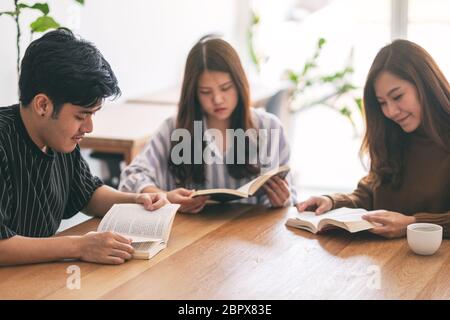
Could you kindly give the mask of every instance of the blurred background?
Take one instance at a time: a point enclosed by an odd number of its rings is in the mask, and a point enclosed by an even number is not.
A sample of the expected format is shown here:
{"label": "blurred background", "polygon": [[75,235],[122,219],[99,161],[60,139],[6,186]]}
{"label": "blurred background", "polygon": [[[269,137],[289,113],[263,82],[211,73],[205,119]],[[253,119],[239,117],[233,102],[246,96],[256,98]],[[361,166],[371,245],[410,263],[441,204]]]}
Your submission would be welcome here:
{"label": "blurred background", "polygon": [[[361,115],[362,86],[371,63],[379,49],[394,39],[401,38],[412,40],[422,46],[433,56],[448,78],[450,73],[450,0],[249,0],[133,0],[48,0],[35,7],[35,1],[0,0],[0,28],[0,106],[17,103],[17,42],[22,56],[29,42],[43,35],[40,31],[60,25],[69,28],[82,37],[94,43],[110,63],[118,78],[123,93],[121,97],[96,115],[92,140],[81,147],[93,171],[113,185],[117,183],[117,171],[130,161],[161,120],[175,112],[179,85],[182,79],[185,60],[190,49],[198,39],[207,34],[218,34],[231,43],[238,52],[250,80],[254,106],[265,108],[280,117],[286,128],[291,144],[291,165],[301,200],[312,194],[351,191],[366,171],[358,152],[364,130]],[[100,144],[95,138],[109,139],[110,149]],[[122,147],[126,142],[134,145],[126,154]],[[22,4],[19,16],[15,10],[17,4]],[[17,26],[21,30],[21,38],[17,38]]]}

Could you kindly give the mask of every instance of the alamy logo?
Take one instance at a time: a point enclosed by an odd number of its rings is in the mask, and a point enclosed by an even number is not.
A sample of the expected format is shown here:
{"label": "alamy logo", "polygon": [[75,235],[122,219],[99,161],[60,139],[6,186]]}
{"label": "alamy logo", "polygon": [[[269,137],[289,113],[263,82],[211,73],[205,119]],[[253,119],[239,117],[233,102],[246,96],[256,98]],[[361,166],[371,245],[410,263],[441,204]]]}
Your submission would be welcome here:
{"label": "alamy logo", "polygon": [[66,272],[69,275],[66,281],[66,286],[69,290],[73,290],[75,289],[79,290],[81,287],[81,270],[79,266],[75,265],[71,265],[67,267]]}
{"label": "alamy logo", "polygon": [[[280,129],[249,129],[245,131],[242,129],[226,129],[226,137],[224,137],[221,131],[217,129],[207,129],[203,134],[203,128],[202,121],[194,121],[194,136],[193,140],[189,130],[182,128],[176,129],[171,133],[171,142],[179,142],[172,148],[171,155],[171,160],[175,165],[186,164],[211,164],[215,163],[220,164],[260,164],[262,168],[271,167],[276,167],[279,165],[280,151]],[[228,152],[226,152],[224,157],[218,155],[213,145],[220,146],[226,145]],[[203,150],[203,142],[205,142],[206,146]]]}
{"label": "alamy logo", "polygon": [[366,283],[366,284],[369,289],[373,289],[377,290],[381,289],[381,270],[379,266],[377,265],[369,265],[367,269],[367,274],[369,277]]}

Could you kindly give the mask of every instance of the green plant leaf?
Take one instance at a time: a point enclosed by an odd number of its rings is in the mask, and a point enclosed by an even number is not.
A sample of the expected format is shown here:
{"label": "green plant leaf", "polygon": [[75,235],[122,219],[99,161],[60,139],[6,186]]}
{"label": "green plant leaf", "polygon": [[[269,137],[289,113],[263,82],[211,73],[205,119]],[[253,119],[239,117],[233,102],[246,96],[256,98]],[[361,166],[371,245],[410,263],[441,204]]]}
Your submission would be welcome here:
{"label": "green plant leaf", "polygon": [[260,16],[259,16],[253,12],[252,13],[251,24],[254,26],[259,24],[260,22]]}
{"label": "green plant leaf", "polygon": [[86,4],[85,3],[85,1],[83,0],[74,0],[77,2],[81,4],[82,5]]}
{"label": "green plant leaf", "polygon": [[351,113],[350,109],[346,106],[345,106],[341,108],[340,111],[341,114],[349,118],[350,118],[352,113]]}
{"label": "green plant leaf", "polygon": [[47,3],[35,3],[34,5],[30,6],[26,4],[20,3],[19,5],[18,3],[18,8],[21,9],[26,8],[33,9],[41,11],[44,15],[47,15],[49,12],[49,7]]}
{"label": "green plant leaf", "polygon": [[3,14],[8,15],[12,17],[17,15],[18,13],[15,11],[6,11],[4,12],[0,12],[0,16]]}
{"label": "green plant leaf", "polygon": [[297,84],[299,82],[299,78],[298,74],[297,74],[293,71],[291,70],[289,70],[287,71],[288,79],[295,84]]}
{"label": "green plant leaf", "polygon": [[309,71],[309,70],[313,69],[317,67],[317,63],[316,65],[315,61],[309,61],[305,63],[304,68],[302,72],[302,75],[305,76]]}
{"label": "green plant leaf", "polygon": [[252,61],[256,68],[258,73],[260,72],[261,63],[261,59],[260,58],[255,50],[253,43],[253,32],[251,27],[248,32],[247,39],[249,46],[249,53]]}
{"label": "green plant leaf", "polygon": [[347,92],[352,90],[357,89],[357,87],[350,83],[347,83],[345,84],[341,87],[340,92]]}
{"label": "green plant leaf", "polygon": [[326,82],[333,82],[340,79],[343,79],[345,76],[346,75],[350,73],[353,73],[353,69],[349,67],[348,67],[344,69],[344,70],[336,72],[333,74],[327,76],[323,76],[321,77],[321,81]]}
{"label": "green plant leaf", "polygon": [[30,8],[35,9],[40,11],[45,15],[47,15],[49,12],[49,7],[47,3],[36,3]]}
{"label": "green plant leaf", "polygon": [[362,98],[355,98],[354,100],[361,114],[363,114],[363,103]]}
{"label": "green plant leaf", "polygon": [[317,69],[319,65],[318,60],[322,53],[323,48],[326,43],[325,38],[320,38],[317,42],[314,54],[304,62],[302,71],[297,73],[289,70],[288,74],[289,78],[292,82],[296,81],[296,87],[292,94],[291,98],[294,102],[298,95],[306,94],[309,87],[320,88],[320,85],[326,84],[330,84],[335,88],[331,94],[326,94],[311,102],[306,103],[296,102],[296,106],[291,108],[291,112],[299,112],[308,109],[317,105],[324,105],[347,119],[351,124],[354,130],[357,135],[357,126],[353,119],[355,112],[363,116],[363,103],[360,97],[351,97],[351,101],[355,102],[358,111],[352,109],[347,105],[342,106],[336,105],[337,100],[342,96],[348,94],[352,96],[352,91],[358,88],[348,80],[347,75],[354,73],[354,69],[349,65],[333,73],[323,75],[311,76],[310,74],[312,70]]}
{"label": "green plant leaf", "polygon": [[351,67],[349,66],[345,68],[343,72],[346,73],[354,73],[354,69]]}
{"label": "green plant leaf", "polygon": [[318,48],[321,49],[326,42],[327,41],[323,38],[320,38],[318,41]]}
{"label": "green plant leaf", "polygon": [[30,29],[31,27],[32,32],[43,32],[50,29],[55,29],[60,27],[60,24],[55,21],[52,17],[48,16],[44,16],[40,17],[30,24]]}

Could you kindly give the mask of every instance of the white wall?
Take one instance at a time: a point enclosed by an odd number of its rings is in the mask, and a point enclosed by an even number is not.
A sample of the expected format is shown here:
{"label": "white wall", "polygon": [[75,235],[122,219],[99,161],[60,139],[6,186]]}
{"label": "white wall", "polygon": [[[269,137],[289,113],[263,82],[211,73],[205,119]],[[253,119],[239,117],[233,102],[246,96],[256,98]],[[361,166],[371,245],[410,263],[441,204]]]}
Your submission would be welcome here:
{"label": "white wall", "polygon": [[[51,15],[60,23],[69,27],[84,38],[94,43],[110,63],[118,78],[123,94],[123,99],[146,92],[157,90],[181,80],[186,56],[193,44],[204,34],[214,32],[222,33],[238,50],[245,61],[245,22],[248,5],[248,1],[230,0],[135,0],[131,1],[121,0],[86,0],[85,6],[80,6],[73,0],[49,0]],[[15,24],[9,16],[0,16],[0,106],[15,103],[17,99],[16,53],[15,44]],[[27,31],[29,23],[38,15],[28,11],[22,20],[23,30]],[[0,11],[12,9],[13,0],[1,0]],[[30,39],[28,31],[24,34],[22,44],[22,55]]]}

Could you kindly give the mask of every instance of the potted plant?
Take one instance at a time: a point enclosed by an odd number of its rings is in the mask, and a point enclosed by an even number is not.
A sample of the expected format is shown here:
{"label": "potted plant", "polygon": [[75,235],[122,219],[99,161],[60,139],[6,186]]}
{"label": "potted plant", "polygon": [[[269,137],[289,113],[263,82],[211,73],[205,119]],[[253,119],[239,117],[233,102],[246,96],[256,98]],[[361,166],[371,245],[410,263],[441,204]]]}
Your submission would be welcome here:
{"label": "potted plant", "polygon": [[[23,3],[18,0],[13,0],[14,10],[10,11],[6,11],[0,12],[0,16],[4,15],[13,18],[16,26],[17,33],[16,37],[17,59],[17,73],[20,74],[20,63],[21,55],[20,44],[20,40],[22,33],[19,21],[22,14],[24,10],[34,10],[40,12],[41,14],[37,19],[30,24],[30,30],[31,34],[38,32],[44,32],[50,29],[57,29],[61,25],[53,18],[49,15],[50,9],[48,3],[35,3],[31,5]],[[73,0],[82,5],[84,4],[84,0]]]}
{"label": "potted plant", "polygon": [[[352,52],[347,64],[343,69],[327,74],[316,75],[311,72],[319,67],[317,61],[322,52],[322,49],[326,42],[325,38],[320,38],[317,42],[316,48],[312,57],[307,59],[299,71],[287,70],[285,75],[291,85],[290,96],[290,112],[300,112],[318,105],[323,105],[337,112],[349,120],[354,130],[355,135],[359,135],[356,117],[363,118],[362,99],[359,92],[358,87],[351,82],[350,77],[355,71],[351,65],[352,61]],[[319,94],[315,94],[312,99],[303,99],[308,95],[308,91],[320,92]]]}
{"label": "potted plant", "polygon": [[[335,111],[346,118],[351,124],[353,128],[355,136],[360,135],[358,123],[363,117],[362,99],[359,88],[353,84],[350,78],[354,71],[352,64],[352,51],[347,64],[343,69],[327,74],[317,75],[318,64],[318,60],[322,53],[322,50],[327,41],[323,38],[319,38],[316,45],[315,51],[311,57],[305,61],[297,71],[293,69],[286,70],[283,77],[289,84],[288,89],[285,90],[288,96],[289,112],[296,113],[304,111],[316,106],[325,106]],[[261,18],[252,10],[250,25],[247,36],[250,59],[255,66],[258,73],[261,71],[261,67],[269,58],[255,48],[255,34],[261,23]]]}

